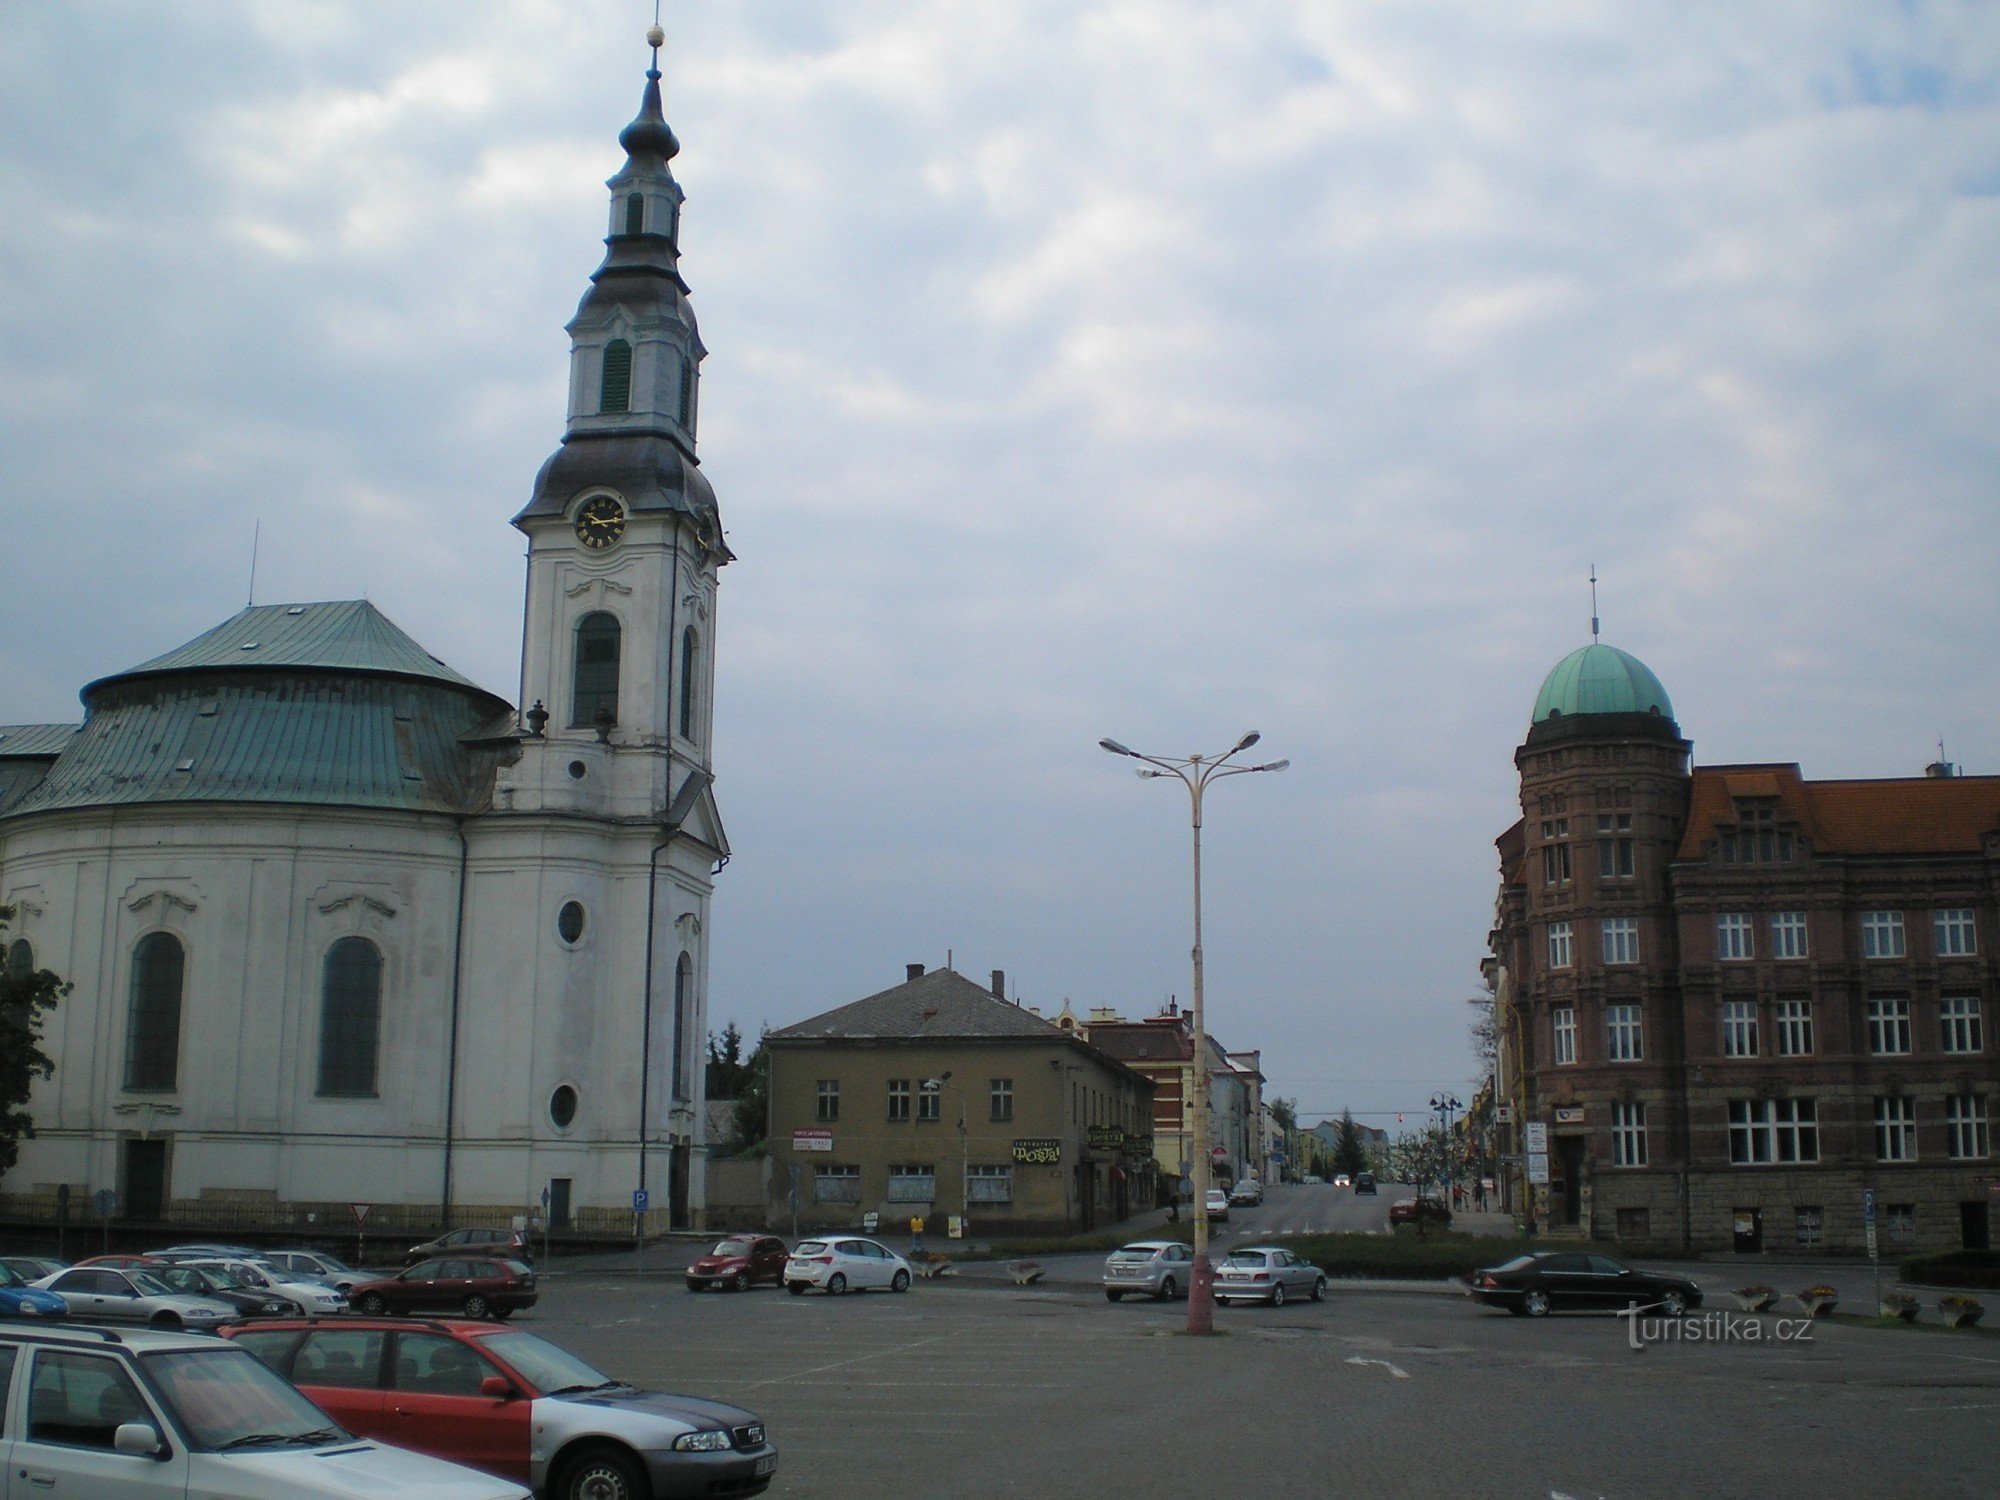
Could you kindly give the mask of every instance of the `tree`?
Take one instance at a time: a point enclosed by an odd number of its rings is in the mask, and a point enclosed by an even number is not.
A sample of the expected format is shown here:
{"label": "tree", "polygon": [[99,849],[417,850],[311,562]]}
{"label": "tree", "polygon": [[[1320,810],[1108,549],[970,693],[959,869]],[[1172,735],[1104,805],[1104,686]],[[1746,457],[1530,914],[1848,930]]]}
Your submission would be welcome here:
{"label": "tree", "polygon": [[1349,1111],[1344,1110],[1338,1126],[1334,1146],[1334,1166],[1336,1171],[1355,1175],[1369,1170],[1369,1158],[1360,1130]]}
{"label": "tree", "polygon": [[705,1086],[706,1097],[712,1100],[731,1100],[739,1098],[749,1083],[748,1070],[742,1057],[742,1037],[740,1031],[733,1020],[726,1024],[720,1037],[712,1033],[708,1041]]}
{"label": "tree", "polygon": [[707,1096],[711,1101],[733,1103],[725,1136],[718,1144],[731,1154],[762,1154],[767,1125],[769,1062],[765,1041],[769,1027],[762,1028],[756,1047],[746,1060],[742,1055],[742,1035],[732,1020],[719,1036],[710,1035],[706,1071]]}
{"label": "tree", "polygon": [[1495,993],[1490,991],[1468,998],[1466,1003],[1474,1010],[1469,1029],[1474,1052],[1480,1063],[1482,1075],[1491,1075],[1498,1052],[1499,1027]]}
{"label": "tree", "polygon": [[[19,951],[24,961],[16,962],[7,958],[7,945],[0,940],[0,1175],[13,1168],[18,1158],[19,1140],[35,1135],[32,1118],[25,1108],[35,1081],[53,1076],[54,1062],[42,1049],[44,1017],[71,988],[50,970],[32,968],[24,945]],[[12,908],[0,906],[0,935],[14,914]]]}

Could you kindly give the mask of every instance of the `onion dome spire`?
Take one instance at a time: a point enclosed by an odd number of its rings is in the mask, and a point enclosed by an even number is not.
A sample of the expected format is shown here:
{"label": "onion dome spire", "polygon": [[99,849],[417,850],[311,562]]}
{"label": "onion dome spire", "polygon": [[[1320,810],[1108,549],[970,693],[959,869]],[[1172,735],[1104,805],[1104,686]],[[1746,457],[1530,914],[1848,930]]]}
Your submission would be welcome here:
{"label": "onion dome spire", "polygon": [[619,141],[630,157],[653,156],[668,161],[679,152],[679,143],[664,118],[660,85],[659,50],[665,39],[663,30],[656,24],[647,31],[647,40],[653,51],[652,64],[646,72],[647,81],[639,113],[620,134]]}

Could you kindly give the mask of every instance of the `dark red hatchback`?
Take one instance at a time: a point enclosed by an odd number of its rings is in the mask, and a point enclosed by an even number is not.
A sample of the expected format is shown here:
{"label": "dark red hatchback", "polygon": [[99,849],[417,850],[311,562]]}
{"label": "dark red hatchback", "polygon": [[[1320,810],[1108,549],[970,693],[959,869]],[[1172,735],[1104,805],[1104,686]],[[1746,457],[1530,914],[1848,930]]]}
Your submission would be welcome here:
{"label": "dark red hatchback", "polygon": [[695,1261],[685,1273],[685,1284],[691,1292],[718,1287],[741,1292],[756,1284],[781,1285],[789,1252],[784,1241],[773,1236],[735,1235],[722,1240],[707,1254]]}
{"label": "dark red hatchback", "polygon": [[536,1274],[523,1262],[505,1258],[451,1257],[425,1261],[391,1278],[360,1283],[348,1292],[350,1305],[363,1313],[461,1312],[468,1318],[505,1317],[537,1303]]}

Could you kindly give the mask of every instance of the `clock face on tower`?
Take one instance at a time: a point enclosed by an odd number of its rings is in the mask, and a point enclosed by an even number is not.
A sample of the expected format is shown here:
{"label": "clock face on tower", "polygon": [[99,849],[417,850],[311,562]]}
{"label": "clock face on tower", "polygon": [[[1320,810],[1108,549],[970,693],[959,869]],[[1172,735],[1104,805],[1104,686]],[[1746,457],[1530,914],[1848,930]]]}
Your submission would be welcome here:
{"label": "clock face on tower", "polygon": [[591,549],[606,549],[620,539],[625,528],[626,518],[623,506],[608,494],[591,497],[579,510],[575,522],[575,532],[582,544]]}

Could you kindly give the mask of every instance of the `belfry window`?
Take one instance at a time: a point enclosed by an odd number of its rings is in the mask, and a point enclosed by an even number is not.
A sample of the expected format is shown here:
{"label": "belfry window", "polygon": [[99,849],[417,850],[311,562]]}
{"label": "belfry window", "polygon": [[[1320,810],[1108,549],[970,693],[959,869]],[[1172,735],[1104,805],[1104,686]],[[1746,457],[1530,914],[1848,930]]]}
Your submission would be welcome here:
{"label": "belfry window", "polygon": [[35,971],[33,948],[24,937],[15,941],[8,950],[6,968],[10,976],[16,979],[25,979]]}
{"label": "belfry window", "polygon": [[681,376],[677,415],[679,424],[686,430],[692,431],[693,398],[695,371],[693,362],[683,357],[680,369]]}
{"label": "belfry window", "polygon": [[673,1054],[671,1072],[671,1098],[677,1101],[689,1099],[686,1037],[693,995],[692,963],[689,954],[683,950],[678,959],[675,972],[673,1010]]}
{"label": "belfry window", "polygon": [[699,658],[698,636],[691,625],[684,630],[681,646],[678,722],[680,736],[691,739],[695,737],[697,695],[695,681]]}
{"label": "belfry window", "polygon": [[615,616],[601,611],[587,614],[577,623],[575,643],[573,709],[570,726],[587,728],[617,722],[622,631]]}
{"label": "belfry window", "polygon": [[634,193],[627,196],[625,204],[625,234],[630,235],[639,235],[643,233],[644,221],[644,198],[642,194]]}
{"label": "belfry window", "polygon": [[632,363],[632,347],[624,339],[614,339],[604,348],[600,395],[600,413],[622,413],[629,410]]}
{"label": "belfry window", "polygon": [[126,1089],[171,1091],[176,1088],[186,954],[179,940],[171,934],[155,932],[141,939],[133,953],[125,1073]]}
{"label": "belfry window", "polygon": [[365,938],[347,937],[333,943],[324,960],[318,1088],[320,1095],[376,1095],[383,963],[379,951]]}

